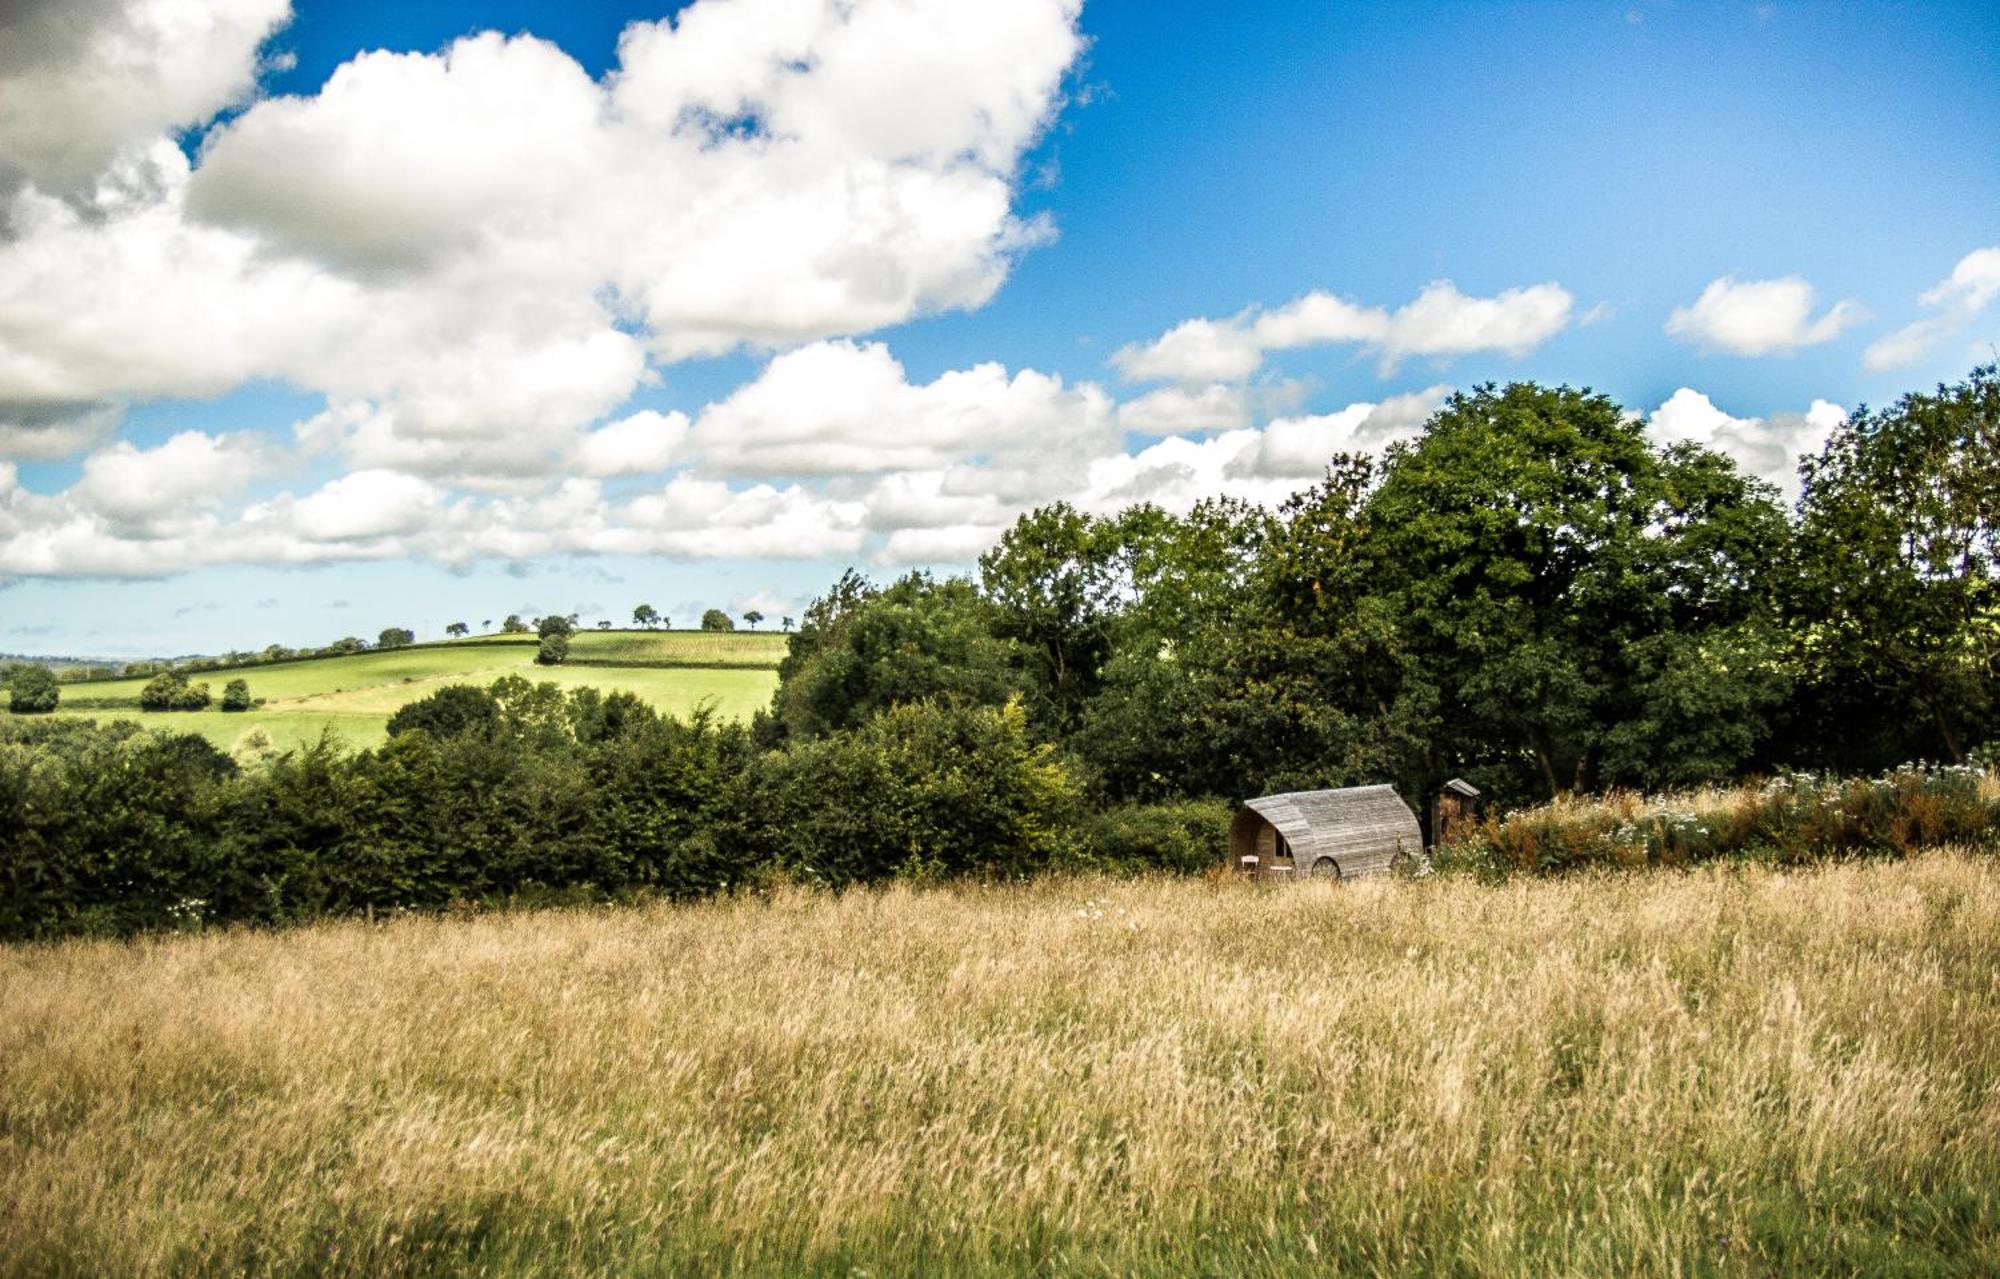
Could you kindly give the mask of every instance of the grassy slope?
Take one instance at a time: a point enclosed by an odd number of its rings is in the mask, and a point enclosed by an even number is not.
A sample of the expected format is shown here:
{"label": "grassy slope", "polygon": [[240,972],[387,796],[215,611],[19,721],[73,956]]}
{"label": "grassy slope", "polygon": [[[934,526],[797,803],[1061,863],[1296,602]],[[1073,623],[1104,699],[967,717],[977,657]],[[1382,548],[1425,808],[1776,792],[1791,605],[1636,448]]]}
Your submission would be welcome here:
{"label": "grassy slope", "polygon": [[[773,668],[784,652],[783,635],[706,634],[698,632],[589,632],[575,637],[571,666],[536,667],[534,642],[482,636],[450,644],[193,674],[219,697],[223,683],[240,675],[267,705],[252,712],[144,713],[137,706],[144,678],[64,685],[61,713],[135,719],[149,726],[200,732],[225,748],[251,726],[263,726],[280,748],[307,742],[329,727],[356,747],[380,742],[387,718],[400,706],[453,682],[485,683],[509,673],[533,679],[632,691],[662,709],[682,715],[707,702],[725,716],[743,718],[767,703],[777,683]],[[735,668],[590,666],[594,659],[726,664]]]}
{"label": "grassy slope", "polygon": [[21,1273],[908,1273],[1993,1274],[2000,1260],[2000,866],[1987,857],[1939,853],[1793,874],[1744,869],[1482,886],[1464,880],[1259,888],[1188,881],[1048,881],[1024,888],[781,896],[683,907],[436,919],[0,950],[0,1270]]}

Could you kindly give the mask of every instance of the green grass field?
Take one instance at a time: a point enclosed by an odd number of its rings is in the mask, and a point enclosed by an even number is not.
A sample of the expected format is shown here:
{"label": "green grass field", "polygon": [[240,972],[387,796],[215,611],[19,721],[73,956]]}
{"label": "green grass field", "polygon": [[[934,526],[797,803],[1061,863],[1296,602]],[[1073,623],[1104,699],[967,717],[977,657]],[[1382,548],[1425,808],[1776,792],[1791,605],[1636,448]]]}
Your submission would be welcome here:
{"label": "green grass field", "polygon": [[0,1275],[1681,1275],[1996,1275],[2000,1256],[2000,867],[1991,856],[1938,850],[1910,860],[1782,872],[1734,865],[1678,874],[1585,875],[1491,887],[1460,878],[1268,887],[1170,878],[735,898],[694,905],[339,922],[299,929],[0,947]]}
{"label": "green grass field", "polygon": [[[241,676],[264,705],[250,712],[143,712],[137,703],[146,678],[64,684],[60,714],[100,719],[132,718],[148,727],[198,732],[226,750],[249,728],[262,727],[280,749],[306,744],[330,729],[353,747],[368,747],[383,740],[387,719],[401,706],[452,683],[484,684],[509,673],[561,685],[630,691],[665,712],[684,716],[705,703],[726,717],[742,719],[768,703],[777,682],[775,667],[786,649],[782,634],[590,631],[574,636],[571,663],[553,668],[536,665],[534,637],[484,636],[452,643],[192,674],[218,697],[227,680]],[[590,665],[595,661],[658,662],[660,666]]]}

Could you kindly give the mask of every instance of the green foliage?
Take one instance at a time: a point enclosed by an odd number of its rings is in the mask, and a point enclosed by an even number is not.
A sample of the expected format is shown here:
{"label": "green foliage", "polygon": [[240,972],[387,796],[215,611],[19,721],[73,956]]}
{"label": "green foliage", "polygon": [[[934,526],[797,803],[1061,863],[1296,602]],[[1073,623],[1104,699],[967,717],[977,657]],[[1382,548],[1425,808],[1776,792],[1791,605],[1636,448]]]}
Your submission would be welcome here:
{"label": "green foliage", "polygon": [[445,628],[447,635],[453,638],[461,638],[467,636],[470,632],[470,627],[466,622],[452,622]]}
{"label": "green foliage", "polygon": [[756,802],[745,807],[749,841],[782,868],[807,881],[841,885],[898,875],[928,876],[975,873],[1016,878],[1046,867],[1075,848],[1074,824],[1083,811],[1081,790],[1048,746],[1033,742],[1019,701],[999,709],[920,703],[894,706],[854,729],[764,756],[750,788]]}
{"label": "green foliage", "polygon": [[552,614],[536,619],[535,631],[543,641],[555,636],[566,640],[577,632],[577,615],[558,615]]}
{"label": "green foliage", "polygon": [[502,623],[501,629],[503,634],[526,634],[532,629],[516,614],[508,614]]}
{"label": "green foliage", "polygon": [[649,604],[642,603],[633,610],[632,618],[635,625],[650,628],[660,624],[663,620],[658,612]]}
{"label": "green foliage", "polygon": [[549,633],[541,637],[535,661],[542,665],[559,665],[569,657],[569,640],[567,635],[559,633]]}
{"label": "green foliage", "polygon": [[2000,366],[1986,365],[1962,383],[1904,397],[1888,410],[1858,409],[1801,468],[1794,641],[1810,692],[1799,726],[1799,753],[1845,766],[1931,753],[1957,759],[1990,728],[2000,707]]}
{"label": "green foliage", "polygon": [[8,692],[9,711],[17,714],[53,712],[59,704],[61,689],[55,676],[47,667],[31,663],[18,663],[9,667],[5,679]]}
{"label": "green foliage", "polygon": [[219,707],[224,711],[237,712],[249,710],[253,704],[246,679],[237,678],[227,681]]}
{"label": "green foliage", "polygon": [[1091,863],[1110,868],[1198,873],[1223,864],[1234,807],[1227,801],[1219,799],[1189,799],[1162,803],[1121,805],[1093,813],[1082,827],[1082,842]]}
{"label": "green foliage", "polygon": [[752,609],[743,614],[744,621],[754,630],[764,619],[765,615],[760,610]]}
{"label": "green foliage", "polygon": [[162,672],[149,681],[142,691],[139,700],[142,709],[153,711],[190,711],[206,709],[212,701],[207,683],[190,683],[185,674],[175,669]]}
{"label": "green foliage", "polygon": [[710,608],[703,613],[699,627],[705,631],[727,631],[735,629],[733,620],[722,609]]}
{"label": "green foliage", "polygon": [[376,645],[378,649],[393,649],[415,643],[415,634],[406,628],[394,627],[387,627],[380,632]]}
{"label": "green foliage", "polygon": [[768,743],[815,737],[859,727],[877,714],[898,705],[930,700],[956,704],[1000,706],[1024,687],[1014,643],[995,636],[999,615],[968,582],[956,579],[939,582],[915,572],[880,591],[851,571],[810,607],[779,668],[780,684],[769,719],[760,725],[760,737]]}
{"label": "green foliage", "polygon": [[406,704],[389,719],[386,731],[391,738],[408,732],[422,730],[440,739],[467,735],[491,735],[499,727],[500,715],[498,702],[487,690],[469,685],[449,685],[417,701]]}

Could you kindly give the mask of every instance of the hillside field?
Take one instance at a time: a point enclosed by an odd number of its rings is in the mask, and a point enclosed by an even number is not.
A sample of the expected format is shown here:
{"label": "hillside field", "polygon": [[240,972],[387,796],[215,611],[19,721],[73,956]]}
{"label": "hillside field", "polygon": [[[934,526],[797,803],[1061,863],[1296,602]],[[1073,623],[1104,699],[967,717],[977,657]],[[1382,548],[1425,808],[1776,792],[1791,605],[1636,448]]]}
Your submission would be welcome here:
{"label": "hillside field", "polygon": [[771,632],[580,631],[573,637],[571,661],[556,667],[537,666],[535,637],[493,635],[392,650],[193,673],[190,680],[207,683],[218,700],[227,680],[241,676],[266,705],[247,712],[143,712],[137,702],[147,678],[64,684],[59,714],[134,719],[147,727],[199,732],[226,750],[251,726],[262,726],[280,749],[308,743],[330,728],[354,748],[380,744],[388,717],[403,705],[451,683],[485,684],[508,673],[573,686],[632,691],[663,711],[683,716],[706,703],[728,718],[745,718],[768,703],[777,683],[775,667],[784,655],[786,636]]}
{"label": "hillside field", "polygon": [[1488,887],[1464,878],[1264,887],[1231,881],[1051,879],[1024,886],[779,894],[692,905],[430,917],[0,949],[0,1274],[1453,1274],[1991,1274],[2000,1269],[2000,866],[1988,855],[1942,850],[1899,862],[1577,876]]}

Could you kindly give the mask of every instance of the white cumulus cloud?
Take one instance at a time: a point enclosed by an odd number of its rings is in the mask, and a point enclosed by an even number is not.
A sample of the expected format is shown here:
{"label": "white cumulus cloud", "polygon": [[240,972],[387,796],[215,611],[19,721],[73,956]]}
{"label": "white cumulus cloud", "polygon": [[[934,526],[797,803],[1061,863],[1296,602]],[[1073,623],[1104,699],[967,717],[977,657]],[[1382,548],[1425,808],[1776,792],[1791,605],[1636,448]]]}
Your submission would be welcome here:
{"label": "white cumulus cloud", "polygon": [[1699,349],[1747,357],[1786,353],[1830,341],[1868,316],[1854,300],[1838,301],[1814,317],[1815,291],[1810,283],[1798,276],[1741,282],[1731,275],[1713,280],[1692,304],[1674,310],[1664,328],[1668,334]]}
{"label": "white cumulus cloud", "polygon": [[1427,285],[1414,300],[1394,310],[1366,306],[1317,290],[1274,310],[1249,309],[1227,320],[1199,318],[1183,322],[1151,342],[1126,346],[1114,354],[1111,362],[1127,380],[1191,383],[1245,379],[1262,365],[1266,352],[1322,345],[1354,345],[1375,354],[1385,374],[1411,356],[1441,359],[1482,351],[1495,351],[1518,357],[1536,348],[1569,325],[1574,299],[1566,289],[1553,282],[1509,289],[1489,298],[1466,295],[1447,279]]}
{"label": "white cumulus cloud", "polygon": [[1950,275],[1920,296],[1919,302],[1933,313],[1872,343],[1864,354],[1865,365],[1871,372],[1910,365],[1941,343],[1971,326],[2000,295],[2000,246],[1977,249],[1958,261]]}
{"label": "white cumulus cloud", "polygon": [[1805,411],[1774,414],[1767,418],[1732,416],[1715,405],[1708,396],[1683,386],[1647,417],[1647,432],[1654,442],[1663,446],[1687,441],[1730,455],[1742,470],[1770,482],[1790,498],[1798,495],[1797,463],[1802,456],[1817,454],[1835,429],[1846,420],[1847,413],[1841,406],[1816,398]]}

